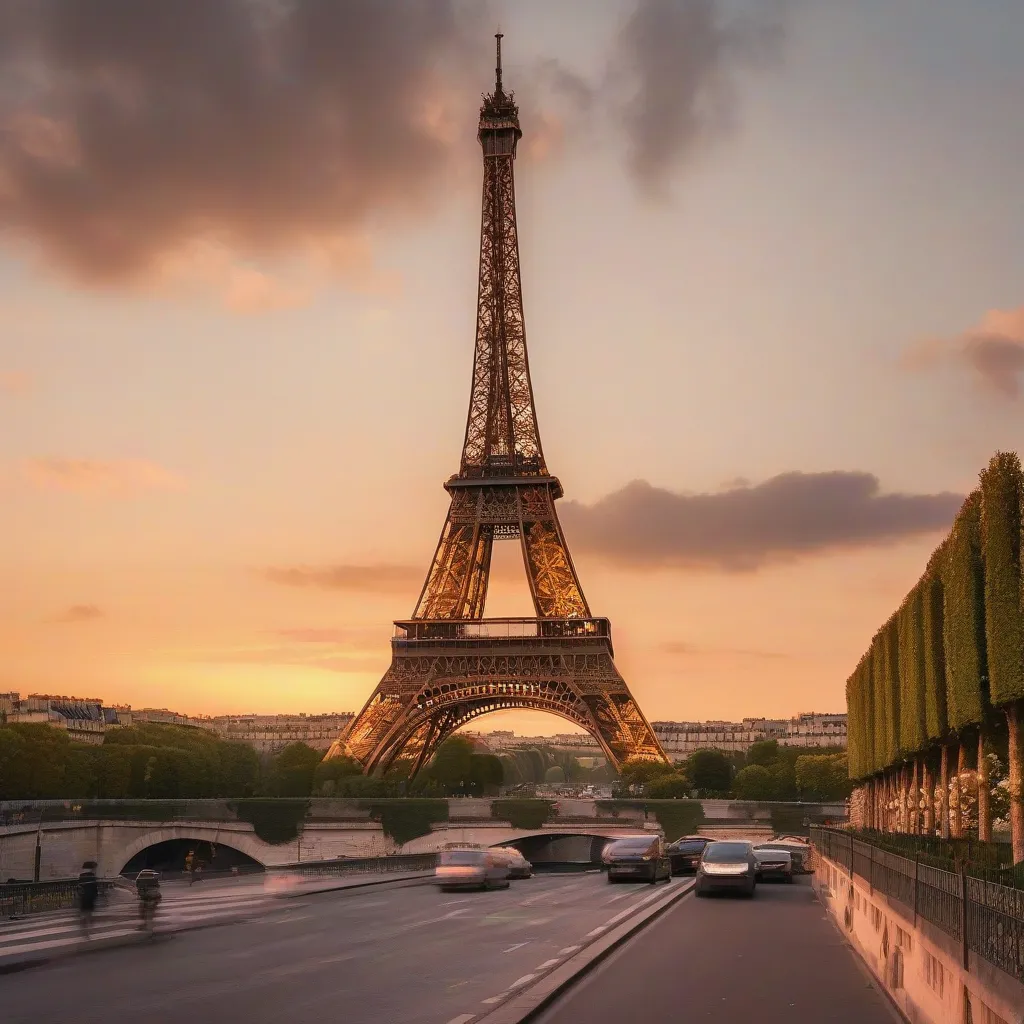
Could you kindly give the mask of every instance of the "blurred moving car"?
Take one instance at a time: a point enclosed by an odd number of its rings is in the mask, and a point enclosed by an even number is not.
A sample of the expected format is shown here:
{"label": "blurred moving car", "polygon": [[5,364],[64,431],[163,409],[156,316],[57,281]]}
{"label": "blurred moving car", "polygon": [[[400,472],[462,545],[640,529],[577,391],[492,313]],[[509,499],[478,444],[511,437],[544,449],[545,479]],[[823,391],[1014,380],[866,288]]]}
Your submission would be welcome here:
{"label": "blurred moving car", "polygon": [[509,886],[509,867],[507,858],[490,850],[468,849],[443,850],[439,856],[434,879],[441,891],[460,888],[475,888],[486,889]]}
{"label": "blurred moving car", "polygon": [[695,892],[698,897],[702,897],[713,891],[728,890],[743,892],[748,897],[755,895],[757,881],[757,862],[752,844],[748,841],[731,840],[710,842],[703,852],[696,876]]}
{"label": "blurred moving car", "polygon": [[667,850],[673,875],[695,872],[705,847],[712,841],[708,838],[701,836],[685,836],[667,846]]}
{"label": "blurred moving car", "polygon": [[766,848],[762,846],[754,847],[754,854],[757,861],[757,875],[760,880],[776,879],[789,883],[793,882],[793,867],[791,854],[787,850],[775,848]]}
{"label": "blurred moving car", "polygon": [[513,847],[495,847],[490,850],[491,853],[504,857],[508,866],[510,879],[526,879],[532,876],[532,865],[519,850]]}
{"label": "blurred moving car", "polygon": [[810,864],[811,848],[809,844],[796,839],[787,838],[775,839],[769,842],[758,844],[754,849],[763,850],[784,850],[790,853],[793,874],[803,874],[810,873]]}
{"label": "blurred moving car", "polygon": [[614,841],[605,848],[602,858],[608,869],[608,882],[614,882],[621,878],[646,880],[654,884],[661,878],[669,880],[672,874],[670,861],[663,841],[660,836],[646,836],[629,837]]}

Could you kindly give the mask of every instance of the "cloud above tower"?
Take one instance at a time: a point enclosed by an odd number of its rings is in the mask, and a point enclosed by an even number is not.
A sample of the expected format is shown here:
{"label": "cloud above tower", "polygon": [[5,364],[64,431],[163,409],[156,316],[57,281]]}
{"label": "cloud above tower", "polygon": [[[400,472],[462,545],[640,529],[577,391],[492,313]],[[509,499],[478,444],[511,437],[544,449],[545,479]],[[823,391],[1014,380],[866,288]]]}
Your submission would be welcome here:
{"label": "cloud above tower", "polygon": [[683,494],[656,487],[645,481],[635,481],[590,505],[568,501],[561,512],[573,550],[587,550],[620,564],[638,568],[691,567],[750,572],[769,564],[792,561],[833,551],[870,548],[948,529],[964,496],[946,492],[931,494],[882,493],[878,479],[870,473],[837,471],[818,473],[785,472],[756,485],[744,483],[711,493]]}
{"label": "cloud above tower", "polygon": [[[314,253],[329,266],[381,211],[419,212],[443,201],[453,168],[467,157],[466,129],[493,56],[484,44],[494,20],[483,6],[459,0],[350,0],[180,0],[146,3],[129,0],[13,0],[0,6],[0,237],[81,281],[107,285],[178,276],[191,259],[205,276],[210,248],[260,260]],[[636,0],[599,64],[607,70],[588,80],[541,53],[519,91],[533,131],[534,155],[557,149],[561,110],[610,120],[625,136],[633,177],[646,188],[661,187],[674,168],[723,125],[732,106],[734,70],[772,47],[777,0],[752,6],[760,15],[726,16],[719,0]],[[281,284],[255,270],[230,267],[229,307],[277,308],[303,300],[302,282]]]}

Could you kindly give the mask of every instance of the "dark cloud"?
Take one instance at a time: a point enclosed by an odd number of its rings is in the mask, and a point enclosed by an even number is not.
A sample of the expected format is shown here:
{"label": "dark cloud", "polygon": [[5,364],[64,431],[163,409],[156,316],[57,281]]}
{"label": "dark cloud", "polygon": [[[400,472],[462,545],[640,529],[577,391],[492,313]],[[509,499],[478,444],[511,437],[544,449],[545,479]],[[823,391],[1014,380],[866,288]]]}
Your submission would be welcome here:
{"label": "dark cloud", "polygon": [[83,604],[71,606],[64,611],[53,617],[52,622],[63,624],[90,622],[104,617],[103,611],[96,605]]}
{"label": "dark cloud", "polygon": [[416,203],[446,169],[449,149],[435,123],[442,83],[467,66],[466,28],[476,21],[458,0],[344,0],[5,0],[0,11],[0,227],[36,242],[57,261],[86,279],[117,279],[151,268],[162,256],[199,237],[253,252],[292,246],[357,225],[375,206]]}
{"label": "dark cloud", "polygon": [[967,371],[985,392],[1013,401],[1021,397],[1021,378],[1024,371],[1024,308],[1009,310],[992,310],[985,315],[977,326],[955,337],[926,339],[910,347],[903,356],[904,365],[911,370],[925,370],[944,364]]}
{"label": "dark cloud", "polygon": [[758,0],[743,11],[728,15],[721,0],[640,0],[620,33],[612,63],[612,84],[620,97],[619,116],[629,144],[629,163],[636,180],[650,192],[662,193],[675,167],[734,122],[736,72],[776,54],[783,37],[783,0]]}
{"label": "dark cloud", "polygon": [[309,566],[266,569],[264,575],[271,582],[294,587],[381,593],[407,593],[422,585],[425,569],[411,566],[389,564],[367,565],[341,564],[321,567]]}
{"label": "dark cloud", "polygon": [[[313,250],[345,266],[366,258],[358,236],[379,210],[416,211],[449,193],[453,168],[469,154],[476,102],[490,81],[492,21],[486,4],[457,0],[6,0],[0,4],[0,230],[86,282],[118,282],[147,276],[183,259],[198,263],[197,243],[255,258]],[[549,56],[529,64],[518,89],[526,132],[523,154],[538,157],[557,148],[565,133],[591,123],[589,114],[612,113],[629,141],[632,171],[644,186],[660,187],[674,167],[729,119],[735,70],[771,48],[778,29],[777,0],[756,0],[757,13],[727,17],[719,0],[640,0],[607,55],[611,74],[591,82]],[[289,304],[302,288],[280,287],[268,298],[268,283],[250,268],[241,303],[258,284],[258,303]]]}
{"label": "dark cloud", "polygon": [[657,488],[644,481],[636,481],[590,506],[571,501],[564,506],[563,515],[572,548],[598,553],[616,562],[639,567],[702,566],[746,572],[770,563],[797,559],[826,551],[882,545],[948,528],[964,497],[950,493],[913,495],[880,493],[878,479],[869,473],[837,472],[818,473],[784,473],[755,486],[736,487],[716,493],[688,495]]}
{"label": "dark cloud", "polygon": [[990,389],[1009,399],[1018,399],[1021,393],[1020,375],[1024,367],[1024,343],[1009,337],[994,335],[973,335],[966,341],[962,350],[962,356],[971,367],[981,382]]}

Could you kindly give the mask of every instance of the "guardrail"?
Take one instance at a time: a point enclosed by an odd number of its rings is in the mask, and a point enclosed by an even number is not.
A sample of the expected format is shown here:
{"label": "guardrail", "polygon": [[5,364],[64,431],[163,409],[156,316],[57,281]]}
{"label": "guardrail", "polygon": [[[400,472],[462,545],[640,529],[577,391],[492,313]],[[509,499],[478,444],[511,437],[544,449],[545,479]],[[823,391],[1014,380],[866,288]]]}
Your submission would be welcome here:
{"label": "guardrail", "polygon": [[337,876],[380,873],[412,872],[433,870],[437,862],[437,853],[405,854],[363,858],[347,858],[318,861],[307,861],[271,868],[267,871],[284,871],[311,876]]}
{"label": "guardrail", "polygon": [[[62,879],[50,881],[1,884],[0,889],[0,917],[19,917],[25,915],[75,907],[78,903],[79,883],[77,879]],[[113,887],[113,881],[102,879],[98,881],[100,894],[104,895]]]}
{"label": "guardrail", "polygon": [[848,832],[811,827],[811,842],[820,854],[866,881],[872,889],[901,904],[915,923],[922,917],[961,944],[964,967],[968,967],[969,953],[974,953],[1018,980],[1024,981],[1024,890],[970,875],[965,864],[959,871],[945,870],[883,849]]}

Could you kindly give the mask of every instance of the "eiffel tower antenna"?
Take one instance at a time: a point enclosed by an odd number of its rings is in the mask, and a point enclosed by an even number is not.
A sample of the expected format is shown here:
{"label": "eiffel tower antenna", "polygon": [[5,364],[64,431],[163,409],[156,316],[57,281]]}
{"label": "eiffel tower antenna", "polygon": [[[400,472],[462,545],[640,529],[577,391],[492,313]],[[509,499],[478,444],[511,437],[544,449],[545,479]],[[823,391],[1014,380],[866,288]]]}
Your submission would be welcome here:
{"label": "eiffel tower antenna", "polygon": [[503,93],[502,83],[501,41],[503,37],[503,33],[499,31],[495,33],[496,43],[496,68],[495,95]]}
{"label": "eiffel tower antenna", "polygon": [[[615,768],[631,757],[668,761],[657,738],[614,664],[609,619],[593,617],[576,573],[554,505],[563,493],[559,479],[549,473],[541,446],[528,360],[522,296],[513,166],[521,131],[517,105],[503,90],[499,30],[494,94],[483,97],[477,135],[484,158],[476,333],[469,408],[459,472],[444,483],[452,502],[412,618],[396,622],[392,642],[392,664],[364,707],[328,751],[327,758],[350,755],[368,771],[383,771],[403,760],[413,777],[447,736],[479,716],[502,709],[546,710],[590,732]],[[504,540],[519,541],[535,611],[531,619],[484,619],[493,543]]]}

